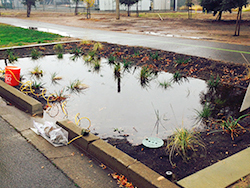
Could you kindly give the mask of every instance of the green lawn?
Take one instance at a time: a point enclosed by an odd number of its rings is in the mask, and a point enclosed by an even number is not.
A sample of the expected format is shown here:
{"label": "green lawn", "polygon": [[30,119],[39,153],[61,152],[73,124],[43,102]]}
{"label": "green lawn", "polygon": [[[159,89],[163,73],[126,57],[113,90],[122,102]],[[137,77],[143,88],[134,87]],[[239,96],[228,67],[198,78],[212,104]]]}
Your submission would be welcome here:
{"label": "green lawn", "polygon": [[19,46],[34,43],[44,43],[54,41],[59,41],[62,36],[55,34],[26,29],[18,27],[16,27],[4,24],[0,24],[0,47],[17,46]]}

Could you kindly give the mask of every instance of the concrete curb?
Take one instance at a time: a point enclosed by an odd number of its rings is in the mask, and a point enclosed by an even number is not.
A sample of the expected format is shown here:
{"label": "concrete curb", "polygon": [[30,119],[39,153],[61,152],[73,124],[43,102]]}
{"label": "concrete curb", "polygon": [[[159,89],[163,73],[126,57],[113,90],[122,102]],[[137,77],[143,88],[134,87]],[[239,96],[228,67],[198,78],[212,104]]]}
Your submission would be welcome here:
{"label": "concrete curb", "polygon": [[41,103],[25,94],[13,87],[0,80],[0,94],[3,98],[12,103],[19,108],[31,114],[32,115],[42,115],[43,113],[43,108]]}
{"label": "concrete curb", "polygon": [[[178,186],[157,173],[135,159],[134,159],[106,142],[102,140],[98,137],[90,133],[89,135],[81,137],[73,142],[74,145],[92,155],[112,169],[122,174],[129,179],[129,181],[133,182],[136,186],[144,188],[178,188]],[[69,141],[77,136],[81,135],[81,128],[77,126],[72,122],[68,120],[61,121],[57,121],[57,124],[69,132]]]}

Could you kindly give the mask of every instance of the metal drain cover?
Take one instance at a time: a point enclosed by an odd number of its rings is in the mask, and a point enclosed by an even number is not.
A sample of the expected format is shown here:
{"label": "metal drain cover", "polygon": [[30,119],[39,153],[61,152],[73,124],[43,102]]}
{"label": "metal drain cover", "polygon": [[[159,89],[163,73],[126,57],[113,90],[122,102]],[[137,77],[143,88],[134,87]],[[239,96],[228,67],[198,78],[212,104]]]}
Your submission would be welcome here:
{"label": "metal drain cover", "polygon": [[164,141],[162,139],[154,137],[148,137],[150,138],[145,138],[142,142],[142,143],[145,147],[152,148],[158,148],[163,146],[164,145]]}

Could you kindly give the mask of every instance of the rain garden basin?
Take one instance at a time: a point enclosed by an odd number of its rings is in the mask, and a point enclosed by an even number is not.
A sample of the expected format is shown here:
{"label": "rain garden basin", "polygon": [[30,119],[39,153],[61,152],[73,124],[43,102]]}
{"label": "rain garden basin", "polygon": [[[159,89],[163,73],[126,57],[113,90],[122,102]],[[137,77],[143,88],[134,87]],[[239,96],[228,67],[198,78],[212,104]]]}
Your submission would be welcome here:
{"label": "rain garden basin", "polygon": [[[126,69],[121,65],[119,79],[114,73],[114,65],[110,64],[108,60],[103,58],[100,59],[100,67],[97,69],[91,64],[87,62],[81,57],[73,61],[70,54],[65,54],[62,59],[58,59],[56,55],[45,56],[37,60],[31,60],[31,58],[19,58],[15,65],[21,68],[22,82],[30,81],[42,84],[43,88],[46,88],[46,93],[47,97],[54,93],[61,93],[67,97],[64,107],[64,112],[60,104],[54,104],[50,110],[45,111],[43,117],[44,121],[56,121],[65,118],[75,121],[76,114],[80,112],[80,117],[86,117],[90,119],[92,123],[90,129],[92,133],[98,134],[101,138],[112,137],[126,137],[133,144],[140,144],[143,139],[147,137],[154,136],[164,139],[171,135],[176,128],[184,127],[190,129],[198,125],[196,110],[202,110],[201,96],[208,91],[206,81],[195,78],[189,78],[183,79],[177,82],[173,81],[173,74],[165,72],[158,72],[149,79],[147,83],[141,84],[140,73],[142,68],[134,66]],[[75,80],[79,80],[88,87],[82,90],[71,90],[70,86]],[[43,72],[43,76],[35,76],[30,73],[35,67],[39,67]],[[52,81],[51,77],[53,73],[62,78],[61,80]],[[82,120],[80,126],[85,128],[88,127],[88,120]],[[162,83],[169,83],[165,88]],[[1,67],[5,67],[2,61]]]}

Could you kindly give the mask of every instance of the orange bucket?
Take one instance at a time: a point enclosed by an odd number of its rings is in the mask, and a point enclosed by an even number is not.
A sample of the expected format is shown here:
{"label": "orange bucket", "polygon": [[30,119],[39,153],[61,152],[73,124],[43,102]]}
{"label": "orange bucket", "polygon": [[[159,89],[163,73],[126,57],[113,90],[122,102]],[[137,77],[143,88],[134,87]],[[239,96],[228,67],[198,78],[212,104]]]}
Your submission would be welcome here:
{"label": "orange bucket", "polygon": [[6,66],[5,69],[5,83],[6,83],[12,86],[16,86],[19,85],[20,81],[19,82],[20,78],[20,71],[21,69],[19,67],[15,66]]}

